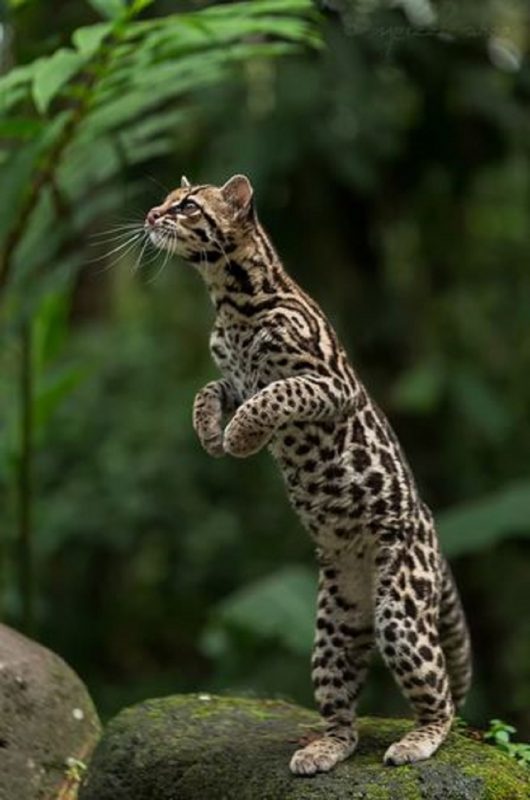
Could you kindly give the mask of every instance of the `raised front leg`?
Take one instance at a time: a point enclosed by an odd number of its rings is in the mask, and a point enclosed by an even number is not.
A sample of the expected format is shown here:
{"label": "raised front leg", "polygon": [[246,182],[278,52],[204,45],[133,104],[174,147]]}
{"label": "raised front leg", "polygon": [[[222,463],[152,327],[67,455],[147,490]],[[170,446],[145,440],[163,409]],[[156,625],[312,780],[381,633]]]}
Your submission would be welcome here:
{"label": "raised front leg", "polygon": [[[312,676],[317,704],[326,726],[324,735],[295,752],[290,763],[290,769],[294,774],[307,775],[331,770],[336,764],[351,755],[357,746],[358,736],[356,712],[357,701],[366,676],[368,663],[374,644],[371,611],[368,605],[369,597],[357,591],[356,602],[352,602],[351,596],[346,600],[342,593],[339,568],[327,567],[321,570],[319,587],[316,632],[312,661]],[[356,587],[353,574],[348,586]],[[362,583],[357,581],[357,587],[362,589]]]}
{"label": "raised front leg", "polygon": [[230,383],[225,379],[209,382],[200,390],[195,398],[193,409],[193,426],[203,447],[209,455],[216,457],[224,456],[223,441],[223,416],[234,411],[238,403],[235,391]]}
{"label": "raised front leg", "polygon": [[327,420],[352,411],[354,404],[353,390],[348,385],[336,387],[331,380],[311,375],[303,375],[274,381],[241,405],[225,430],[224,441],[224,451],[236,457],[246,457],[255,453],[262,449],[281,426],[296,421],[304,422]]}
{"label": "raised front leg", "polygon": [[[392,532],[386,531],[381,534],[376,566],[375,624],[377,644],[385,661],[414,710],[417,726],[399,741],[391,745],[384,756],[384,762],[389,765],[412,763],[428,758],[439,748],[449,732],[454,712],[445,660],[439,641],[438,624],[439,589],[436,585],[433,573],[421,566],[427,564],[424,558],[418,561],[413,557],[411,545],[397,544],[397,536],[394,544],[386,544],[392,537]],[[423,545],[418,543],[416,547],[420,550]]]}

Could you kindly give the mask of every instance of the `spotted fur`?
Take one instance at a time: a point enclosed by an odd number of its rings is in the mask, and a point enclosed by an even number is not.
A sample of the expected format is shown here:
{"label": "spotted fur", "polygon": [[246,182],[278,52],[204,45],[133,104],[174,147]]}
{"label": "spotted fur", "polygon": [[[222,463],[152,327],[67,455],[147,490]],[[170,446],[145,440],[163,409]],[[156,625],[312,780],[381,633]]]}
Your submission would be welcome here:
{"label": "spotted fur", "polygon": [[316,303],[288,276],[256,216],[251,185],[244,176],[236,176],[221,187],[184,185],[148,214],[146,224],[153,242],[182,256],[196,266],[205,282],[217,313],[210,341],[211,354],[224,377],[205,386],[195,398],[193,425],[205,450],[213,456],[229,455],[245,458],[267,446],[281,469],[292,504],[315,542],[320,570],[317,617],[312,669],[316,700],[326,724],[325,735],[293,753],[290,767],[294,773],[305,775],[328,770],[353,752],[357,744],[356,705],[375,645],[416,713],[416,727],[386,751],[384,763],[398,765],[431,757],[447,735],[456,707],[463,701],[471,679],[469,636],[458,596],[448,565],[441,554],[431,512],[421,499],[408,464],[391,427],[354,372],[333,329]]}

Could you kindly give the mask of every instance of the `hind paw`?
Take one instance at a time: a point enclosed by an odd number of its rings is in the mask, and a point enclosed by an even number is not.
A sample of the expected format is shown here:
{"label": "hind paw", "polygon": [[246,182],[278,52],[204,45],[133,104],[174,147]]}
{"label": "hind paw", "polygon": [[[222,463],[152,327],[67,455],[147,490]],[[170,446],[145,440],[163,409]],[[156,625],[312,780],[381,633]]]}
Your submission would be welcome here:
{"label": "hind paw", "polygon": [[349,744],[328,738],[324,737],[312,742],[305,747],[295,752],[290,763],[290,769],[292,773],[300,775],[312,775],[318,772],[328,772],[339,762],[347,758],[353,752],[355,744],[349,742]]}
{"label": "hind paw", "polygon": [[428,741],[400,741],[391,745],[386,752],[384,756],[384,764],[390,766],[398,766],[406,764],[411,764],[428,758],[434,753],[437,748],[434,744]]}

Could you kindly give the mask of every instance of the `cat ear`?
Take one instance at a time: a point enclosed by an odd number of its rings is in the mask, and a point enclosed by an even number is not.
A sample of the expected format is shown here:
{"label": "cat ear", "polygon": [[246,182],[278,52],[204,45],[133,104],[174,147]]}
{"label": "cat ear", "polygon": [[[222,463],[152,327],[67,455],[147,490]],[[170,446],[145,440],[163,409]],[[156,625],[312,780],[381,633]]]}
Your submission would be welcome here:
{"label": "cat ear", "polygon": [[235,208],[238,213],[251,213],[253,206],[253,188],[248,178],[244,175],[238,174],[230,178],[221,188],[221,192],[225,200],[231,204]]}
{"label": "cat ear", "polygon": [[181,179],[181,188],[183,188],[187,189],[191,188],[191,184],[188,179],[184,176],[182,176]]}

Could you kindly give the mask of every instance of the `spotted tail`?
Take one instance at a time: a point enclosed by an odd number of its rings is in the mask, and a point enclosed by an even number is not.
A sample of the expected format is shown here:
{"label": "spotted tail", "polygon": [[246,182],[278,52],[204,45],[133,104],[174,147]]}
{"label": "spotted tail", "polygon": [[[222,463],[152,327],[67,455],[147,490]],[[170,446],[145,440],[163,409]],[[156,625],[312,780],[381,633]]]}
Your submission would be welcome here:
{"label": "spotted tail", "polygon": [[453,700],[457,708],[463,704],[471,683],[472,671],[471,646],[469,633],[464,612],[452,573],[448,564],[445,562],[443,568],[442,588],[440,610],[439,632],[441,645],[445,656]]}

